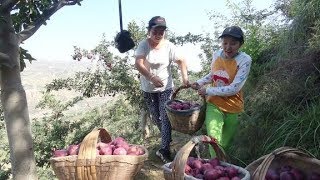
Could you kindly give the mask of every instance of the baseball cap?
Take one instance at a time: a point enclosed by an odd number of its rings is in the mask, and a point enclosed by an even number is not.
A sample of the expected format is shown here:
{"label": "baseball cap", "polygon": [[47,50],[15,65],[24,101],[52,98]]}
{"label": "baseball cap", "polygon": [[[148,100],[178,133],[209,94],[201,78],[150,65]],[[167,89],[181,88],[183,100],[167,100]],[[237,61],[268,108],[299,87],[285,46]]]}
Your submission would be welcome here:
{"label": "baseball cap", "polygon": [[218,37],[221,38],[227,36],[231,36],[236,38],[243,39],[244,37],[243,32],[241,28],[237,26],[229,26],[231,27],[227,27],[223,32],[221,36]]}
{"label": "baseball cap", "polygon": [[149,25],[148,27],[149,29],[155,27],[159,27],[161,26],[167,28],[166,25],[166,23],[165,18],[164,18],[160,16],[155,16],[149,21]]}

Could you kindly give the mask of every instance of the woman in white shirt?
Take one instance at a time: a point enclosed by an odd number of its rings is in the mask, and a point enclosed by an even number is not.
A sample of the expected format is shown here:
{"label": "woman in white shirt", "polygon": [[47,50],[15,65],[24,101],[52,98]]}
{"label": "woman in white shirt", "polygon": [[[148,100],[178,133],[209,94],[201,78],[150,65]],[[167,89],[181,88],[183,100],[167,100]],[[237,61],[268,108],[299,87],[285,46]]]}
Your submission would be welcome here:
{"label": "woman in white shirt", "polygon": [[161,148],[155,154],[162,159],[165,163],[170,161],[173,159],[170,155],[171,129],[171,125],[165,110],[165,102],[170,100],[174,87],[171,68],[172,63],[177,63],[180,69],[183,83],[185,85],[189,85],[187,72],[187,68],[185,60],[178,52],[174,44],[165,39],[165,33],[167,28],[165,19],[160,16],[154,16],[149,22],[148,27],[148,37],[140,42],[135,52],[135,59],[136,57],[135,65],[141,76],[140,75],[141,88],[143,92],[144,99],[154,121],[161,133]]}

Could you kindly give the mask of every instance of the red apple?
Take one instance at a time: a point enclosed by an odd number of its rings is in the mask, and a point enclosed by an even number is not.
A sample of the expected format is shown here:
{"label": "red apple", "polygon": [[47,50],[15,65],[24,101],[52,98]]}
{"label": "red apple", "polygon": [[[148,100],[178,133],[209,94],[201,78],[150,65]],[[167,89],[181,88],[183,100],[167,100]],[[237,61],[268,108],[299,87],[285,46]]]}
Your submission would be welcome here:
{"label": "red apple", "polygon": [[68,153],[68,155],[77,155],[79,151],[80,146],[77,144],[72,144],[70,145],[69,145],[67,149]]}
{"label": "red apple", "polygon": [[68,155],[68,151],[65,149],[60,149],[58,150],[54,150],[53,152],[53,156],[56,157],[63,157]]}
{"label": "red apple", "polygon": [[119,147],[117,148],[113,151],[113,155],[126,155],[127,153],[127,152],[123,147]]}
{"label": "red apple", "polygon": [[101,155],[112,155],[113,153],[113,149],[111,145],[106,145],[108,146],[104,146],[100,148],[99,153]]}

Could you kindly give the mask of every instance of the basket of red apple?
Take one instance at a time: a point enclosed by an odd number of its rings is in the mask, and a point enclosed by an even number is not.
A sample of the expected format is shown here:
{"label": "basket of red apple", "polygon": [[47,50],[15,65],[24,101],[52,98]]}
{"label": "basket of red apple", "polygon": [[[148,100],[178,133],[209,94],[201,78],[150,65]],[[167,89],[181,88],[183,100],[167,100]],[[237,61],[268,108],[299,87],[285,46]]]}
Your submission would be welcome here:
{"label": "basket of red apple", "polygon": [[171,100],[167,101],[165,107],[166,111],[173,130],[186,134],[190,134],[191,135],[198,131],[202,126],[204,122],[205,118],[205,101],[203,98],[203,103],[201,104],[197,102],[179,100],[175,99],[177,95],[181,90],[189,88],[191,87],[188,87],[180,86],[179,88],[175,90],[171,98]]}
{"label": "basket of red apple", "polygon": [[296,148],[286,147],[281,147],[268,154],[263,156],[249,164],[245,169],[249,171],[251,175],[253,180],[259,180],[263,179],[270,180],[320,180],[320,160],[315,158],[310,154],[301,150]]}
{"label": "basket of red apple", "polygon": [[[207,180],[250,180],[250,175],[248,171],[241,167],[228,163],[225,153],[217,143],[215,139],[204,135],[199,136],[194,137],[178,151],[173,161],[162,166],[163,171],[165,180],[198,180],[202,179]],[[190,151],[199,143],[209,143],[213,148],[216,154],[216,158],[207,159],[203,159],[200,157],[196,157],[190,156]]]}
{"label": "basket of red apple", "polygon": [[144,147],[139,145],[129,144],[123,137],[117,137],[112,139],[108,132],[103,128],[95,128],[86,136],[80,144],[70,145],[65,149],[53,150],[53,156],[49,161],[55,174],[59,180],[121,180],[132,180],[140,170],[144,164],[144,162],[148,157],[148,150]]}

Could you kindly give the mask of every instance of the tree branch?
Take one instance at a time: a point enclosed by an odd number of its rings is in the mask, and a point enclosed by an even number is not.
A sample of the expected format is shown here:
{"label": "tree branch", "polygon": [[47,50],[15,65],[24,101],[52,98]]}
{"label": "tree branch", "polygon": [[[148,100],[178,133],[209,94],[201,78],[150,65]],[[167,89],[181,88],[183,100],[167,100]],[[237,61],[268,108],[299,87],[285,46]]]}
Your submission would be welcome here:
{"label": "tree branch", "polygon": [[19,1],[20,0],[1,0],[0,12],[6,11],[10,11]]}
{"label": "tree branch", "polygon": [[22,42],[31,37],[42,25],[46,23],[46,21],[50,19],[50,17],[60,9],[65,6],[69,6],[79,4],[77,5],[81,5],[79,2],[83,0],[60,0],[60,1],[47,10],[43,12],[42,17],[41,17],[33,23],[32,24],[27,26],[24,30],[19,33],[20,41]]}
{"label": "tree branch", "polygon": [[72,5],[79,4],[77,5],[81,6],[80,2],[83,0],[65,0],[64,3],[64,5]]}

